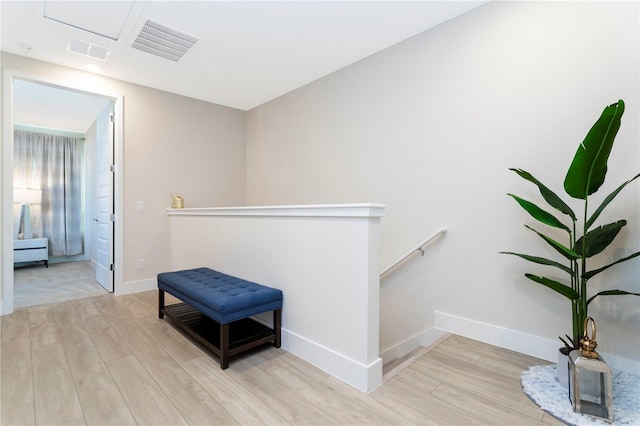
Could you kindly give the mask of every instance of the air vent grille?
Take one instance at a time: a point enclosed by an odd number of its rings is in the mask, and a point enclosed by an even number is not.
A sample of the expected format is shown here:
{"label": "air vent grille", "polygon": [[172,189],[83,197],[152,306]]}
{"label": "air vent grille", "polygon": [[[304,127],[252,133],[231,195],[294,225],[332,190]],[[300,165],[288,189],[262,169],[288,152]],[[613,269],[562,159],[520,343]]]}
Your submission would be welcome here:
{"label": "air vent grille", "polygon": [[133,48],[167,59],[177,62],[193,47],[198,40],[197,38],[187,35],[152,21],[147,20],[132,45]]}
{"label": "air vent grille", "polygon": [[74,53],[105,61],[109,55],[111,50],[105,47],[94,44],[80,40],[76,39],[70,39],[67,48],[68,51]]}

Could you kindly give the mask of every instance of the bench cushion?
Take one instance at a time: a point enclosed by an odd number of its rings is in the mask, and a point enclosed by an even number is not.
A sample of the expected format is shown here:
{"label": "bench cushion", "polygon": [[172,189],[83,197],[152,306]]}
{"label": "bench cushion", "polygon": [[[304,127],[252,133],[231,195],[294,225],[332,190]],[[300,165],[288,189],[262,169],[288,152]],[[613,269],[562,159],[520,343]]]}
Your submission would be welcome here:
{"label": "bench cushion", "polygon": [[225,324],[257,314],[282,308],[282,291],[222,273],[208,268],[200,268],[161,273],[157,277],[159,289],[164,290],[197,309],[204,314],[221,324]]}

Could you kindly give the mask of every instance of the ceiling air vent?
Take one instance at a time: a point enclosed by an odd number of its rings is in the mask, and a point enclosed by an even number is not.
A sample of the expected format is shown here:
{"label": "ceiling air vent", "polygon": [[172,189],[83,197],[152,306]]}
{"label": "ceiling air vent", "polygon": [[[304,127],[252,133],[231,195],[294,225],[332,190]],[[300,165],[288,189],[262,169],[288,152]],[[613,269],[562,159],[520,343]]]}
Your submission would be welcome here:
{"label": "ceiling air vent", "polygon": [[109,55],[111,50],[105,47],[97,45],[91,43],[76,39],[70,39],[67,46],[67,51],[100,60],[106,60]]}
{"label": "ceiling air vent", "polygon": [[147,20],[136,39],[132,45],[133,48],[164,58],[178,62],[182,57],[198,40],[191,36],[179,32],[149,20]]}

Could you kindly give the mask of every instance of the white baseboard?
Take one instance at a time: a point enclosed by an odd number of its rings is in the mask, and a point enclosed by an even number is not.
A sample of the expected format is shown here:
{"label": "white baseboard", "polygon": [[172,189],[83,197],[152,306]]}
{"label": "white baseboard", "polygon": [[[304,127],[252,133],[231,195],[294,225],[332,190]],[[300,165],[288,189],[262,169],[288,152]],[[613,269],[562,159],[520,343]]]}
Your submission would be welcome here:
{"label": "white baseboard", "polygon": [[548,339],[495,325],[437,311],[434,314],[434,327],[458,335],[481,341],[496,346],[522,353],[552,362],[557,362],[557,351],[561,343],[552,339]]}
{"label": "white baseboard", "polygon": [[[437,311],[434,314],[434,327],[440,330],[469,338],[545,360],[551,362],[557,362],[557,351],[561,344],[558,340],[545,338],[511,329]],[[603,357],[612,369],[631,373],[640,376],[640,362],[602,352]]]}
{"label": "white baseboard", "polygon": [[125,282],[121,285],[115,286],[114,293],[116,295],[122,295],[135,293],[157,289],[157,282],[156,278],[142,280]]}
{"label": "white baseboard", "polygon": [[446,332],[435,328],[424,331],[402,342],[380,352],[380,356],[384,364],[395,359],[400,358],[408,354],[420,346],[428,347],[437,343],[450,334]]}
{"label": "white baseboard", "polygon": [[282,328],[282,347],[286,350],[345,382],[358,389],[364,392],[370,392],[382,383],[382,359],[378,358],[369,365],[364,365],[302,336]]}

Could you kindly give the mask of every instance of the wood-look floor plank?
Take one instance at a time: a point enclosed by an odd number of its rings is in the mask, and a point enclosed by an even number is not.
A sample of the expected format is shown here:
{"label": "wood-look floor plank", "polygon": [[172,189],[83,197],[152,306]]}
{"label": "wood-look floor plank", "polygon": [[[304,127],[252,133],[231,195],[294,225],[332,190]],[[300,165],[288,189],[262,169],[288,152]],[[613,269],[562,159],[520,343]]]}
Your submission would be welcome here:
{"label": "wood-look floor plank", "polygon": [[356,419],[359,424],[393,424],[397,422],[400,424],[406,424],[410,423],[401,410],[390,410],[388,404],[381,404],[369,395],[362,392],[335,377],[331,376],[323,381],[323,385],[336,394],[338,398],[348,401],[346,408],[353,413],[356,409],[359,413]]}
{"label": "wood-look floor plank", "polygon": [[2,410],[0,413],[0,424],[4,426],[10,426],[15,425],[26,426],[35,425],[35,412],[33,402],[25,405],[6,410],[2,406]]}
{"label": "wood-look floor plank", "polygon": [[515,376],[510,376],[490,370],[452,358],[430,352],[414,363],[410,368],[423,374],[452,385],[458,388],[480,395],[488,395],[496,404],[500,404],[512,410],[517,411],[533,419],[540,419],[541,410],[527,398],[522,391],[519,381],[519,374]]}
{"label": "wood-look floor plank", "polygon": [[184,425],[188,423],[140,362],[133,354],[126,357],[110,361],[107,366],[116,383],[135,418],[136,422],[141,425]]}
{"label": "wood-look floor plank", "polygon": [[[308,370],[302,369],[300,370],[290,364],[283,358],[282,362],[272,365],[267,370],[273,379],[286,386],[292,391],[322,410],[341,424],[354,424],[358,416],[357,409],[351,410],[347,409],[348,402],[340,397],[323,384],[323,380],[317,380],[313,378],[313,374],[304,374]],[[311,366],[308,366],[309,370],[315,369]]]}
{"label": "wood-look floor plank", "polygon": [[199,425],[212,424],[228,425],[239,424],[207,391],[170,356],[165,354],[160,354],[156,359],[145,361],[144,366],[185,419],[191,424]]}
{"label": "wood-look floor plank", "polygon": [[[404,400],[400,395],[396,394],[392,387],[386,386],[381,386],[370,393],[371,397],[392,411],[397,411],[401,417],[407,419],[407,424],[418,425],[438,425],[439,423],[432,417],[417,409],[411,404]],[[392,380],[397,380],[394,377]]]}
{"label": "wood-look floor plank", "polygon": [[[266,350],[258,355],[252,356],[262,356],[270,359],[271,363],[267,364],[266,369],[272,379],[278,382],[322,410],[339,423],[348,425],[359,424],[373,424],[388,423],[375,410],[371,411],[371,404],[361,404],[352,398],[338,391],[327,383],[331,376],[297,357],[283,351],[276,351]],[[355,393],[359,391],[352,389]]]}
{"label": "wood-look floor plank", "polygon": [[88,368],[97,362],[101,362],[99,354],[95,347],[91,338],[72,306],[68,304],[61,304],[54,307],[53,314],[56,324],[59,329],[62,336],[62,342],[68,362],[73,370]]}
{"label": "wood-look floor plank", "polygon": [[82,411],[62,344],[54,344],[32,350],[33,373],[35,404],[35,412],[36,424],[63,424],[84,416]]}
{"label": "wood-look floor plank", "polygon": [[150,335],[154,340],[162,342],[161,346],[163,350],[174,358],[179,364],[187,361],[204,355],[205,353],[193,340],[177,329],[166,319],[160,319],[156,317],[147,317],[138,319],[138,323],[144,331]]}
{"label": "wood-look floor plank", "polygon": [[147,317],[157,312],[157,304],[153,307],[137,294],[133,294],[126,298],[118,297],[114,298],[114,300],[122,311],[123,313],[132,318],[142,318]]}
{"label": "wood-look floor plank", "polygon": [[84,414],[84,418],[88,424],[117,425],[135,425],[135,420],[94,344],[92,339],[77,313],[70,304],[56,305],[53,311],[56,322],[60,330],[64,330],[62,340],[64,348]]}
{"label": "wood-look floor plank", "polygon": [[2,412],[15,409],[29,404],[33,404],[33,383],[31,359],[31,346],[28,332],[22,339],[13,339],[1,344],[0,359],[0,384],[1,388],[0,392],[0,408]]}
{"label": "wood-look floor plank", "polygon": [[54,320],[53,312],[50,305],[45,305],[43,306],[29,308],[29,319],[31,344],[34,349],[53,344],[60,343],[61,341],[58,333],[58,329]]}
{"label": "wood-look floor plank", "polygon": [[94,304],[101,316],[102,316],[108,319],[125,317],[126,315],[115,300],[118,296],[109,295],[99,297],[92,299]]}
{"label": "wood-look floor plank", "polygon": [[183,368],[193,377],[241,424],[290,424],[287,420],[272,409],[247,389],[243,384],[227,375],[220,367],[216,360],[209,357],[203,356],[182,364]]}
{"label": "wood-look floor plank", "polygon": [[1,324],[0,335],[0,342],[4,343],[8,343],[16,339],[21,339],[29,335],[30,331],[29,315],[29,311],[25,309],[14,311],[12,314],[4,316]]}
{"label": "wood-look floor plank", "polygon": [[[85,318],[99,316],[100,312],[94,302],[95,298],[85,299],[77,301],[71,302],[72,305],[75,310],[77,315],[81,318]],[[99,296],[102,297],[114,297],[111,295]]]}
{"label": "wood-look floor plank", "polygon": [[542,418],[534,419],[524,415],[519,411],[511,409],[498,403],[493,399],[477,393],[461,389],[446,383],[442,383],[431,395],[441,400],[457,407],[474,415],[479,416],[483,419],[491,419],[491,423],[501,425],[507,424],[516,425],[527,425],[538,424]]}
{"label": "wood-look floor plank", "polygon": [[102,364],[97,364],[87,368],[78,368],[74,373],[74,379],[76,383],[76,387],[82,406],[86,423],[90,425],[135,425],[136,421],[106,365]]}
{"label": "wood-look floor plank", "polygon": [[102,359],[106,364],[110,361],[128,356],[133,353],[129,347],[122,341],[120,336],[111,325],[108,319],[102,316],[91,316],[83,318],[83,323]]}
{"label": "wood-look floor plank", "polygon": [[405,404],[420,412],[428,419],[424,424],[453,425],[479,425],[486,424],[487,420],[478,415],[472,414],[460,409],[457,404],[441,400],[430,394],[416,388],[411,382],[403,380],[399,375],[397,375],[386,382],[383,387],[375,390],[390,399],[397,401],[398,404]]}
{"label": "wood-look floor plank", "polygon": [[337,420],[308,400],[299,395],[285,385],[272,378],[268,371],[270,363],[267,358],[257,356],[258,351],[277,350],[268,344],[247,356],[237,358],[234,362],[234,368],[226,373],[240,381],[254,394],[275,411],[284,417],[292,424],[326,425],[339,424]]}
{"label": "wood-look floor plank", "polygon": [[132,318],[124,316],[116,318],[109,318],[109,325],[115,330],[118,335],[118,340],[124,343],[138,359],[142,361],[147,357],[151,359],[155,356],[157,351],[164,351],[157,341],[153,338]]}
{"label": "wood-look floor plank", "polygon": [[468,363],[439,352],[435,349],[426,354],[415,362],[411,367],[421,372],[438,380],[445,381],[442,377],[447,377],[469,383],[481,384],[484,386],[491,386],[496,389],[500,389],[504,391],[511,391],[520,390],[519,378],[515,378],[499,372],[491,371],[473,364]]}

